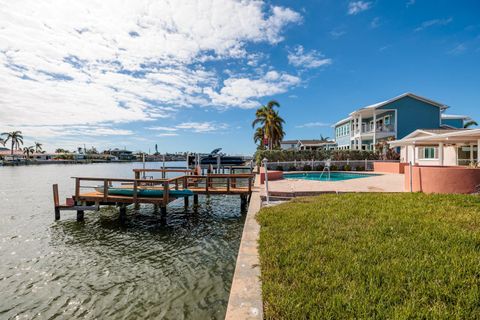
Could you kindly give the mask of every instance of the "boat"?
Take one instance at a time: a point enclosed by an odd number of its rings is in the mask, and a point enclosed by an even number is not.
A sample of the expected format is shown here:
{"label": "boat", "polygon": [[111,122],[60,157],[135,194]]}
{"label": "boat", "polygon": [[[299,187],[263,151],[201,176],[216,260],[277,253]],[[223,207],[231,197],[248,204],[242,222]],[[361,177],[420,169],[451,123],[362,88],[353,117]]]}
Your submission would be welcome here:
{"label": "boat", "polygon": [[[206,156],[200,158],[200,165],[217,165],[220,161],[220,165],[244,165],[245,161],[244,157],[238,156],[228,156],[220,152],[223,148],[216,148],[211,153]],[[195,157],[191,156],[188,160],[189,160],[189,165],[195,165]]]}
{"label": "boat", "polygon": [[[138,188],[137,191],[137,197],[150,198],[163,198],[163,189],[150,189]],[[134,192],[133,188],[126,188],[110,187],[108,190],[108,195],[126,196],[133,197]],[[186,197],[195,195],[191,190],[187,189],[182,190],[169,190],[169,197],[175,198],[178,197]],[[99,186],[94,189],[99,192],[103,193],[104,191],[103,186]]]}

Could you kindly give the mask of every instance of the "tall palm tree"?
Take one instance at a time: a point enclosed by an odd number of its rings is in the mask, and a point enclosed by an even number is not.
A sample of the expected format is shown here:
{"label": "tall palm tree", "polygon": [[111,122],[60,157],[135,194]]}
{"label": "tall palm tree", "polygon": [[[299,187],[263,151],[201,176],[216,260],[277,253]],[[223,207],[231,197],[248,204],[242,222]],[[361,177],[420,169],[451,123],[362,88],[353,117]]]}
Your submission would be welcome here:
{"label": "tall palm tree", "polygon": [[23,153],[27,155],[27,159],[30,159],[30,155],[34,153],[35,151],[34,146],[30,146],[28,147],[24,147],[23,149]]}
{"label": "tall palm tree", "polygon": [[34,145],[35,151],[35,153],[41,153],[43,151],[42,148],[42,144],[38,142],[34,142],[35,146]]}
{"label": "tall palm tree", "polygon": [[[280,107],[280,104],[276,100],[271,100],[266,105],[261,107],[257,109],[254,120],[252,123],[253,128],[260,124],[263,131],[264,137],[267,140],[269,149],[271,150],[276,147],[280,147],[280,143],[286,133],[283,130],[283,125],[285,122],[279,115],[278,111],[273,108],[276,107]],[[255,131],[254,140],[257,141],[255,135],[258,135],[260,132]]]}
{"label": "tall palm tree", "polygon": [[468,128],[474,126],[478,126],[478,123],[476,121],[472,120],[470,121],[469,121],[464,124],[464,128]]}
{"label": "tall palm tree", "polygon": [[6,142],[11,141],[11,155],[13,155],[13,152],[15,148],[20,148],[20,145],[23,145],[23,136],[21,131],[14,131],[10,132],[6,132],[1,134],[1,135],[6,137],[4,141],[6,141],[3,143],[8,143]]}

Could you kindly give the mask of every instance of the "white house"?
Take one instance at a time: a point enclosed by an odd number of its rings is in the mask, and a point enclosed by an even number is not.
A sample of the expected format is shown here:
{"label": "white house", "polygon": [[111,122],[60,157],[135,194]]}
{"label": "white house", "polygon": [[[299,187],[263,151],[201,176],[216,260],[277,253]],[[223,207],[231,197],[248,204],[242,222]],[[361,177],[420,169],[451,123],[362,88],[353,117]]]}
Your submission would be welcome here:
{"label": "white house", "polygon": [[406,136],[402,139],[389,142],[391,147],[401,147],[400,157],[400,161],[420,165],[451,166],[477,164],[480,163],[480,155],[479,151],[480,139],[480,129],[419,129]]}

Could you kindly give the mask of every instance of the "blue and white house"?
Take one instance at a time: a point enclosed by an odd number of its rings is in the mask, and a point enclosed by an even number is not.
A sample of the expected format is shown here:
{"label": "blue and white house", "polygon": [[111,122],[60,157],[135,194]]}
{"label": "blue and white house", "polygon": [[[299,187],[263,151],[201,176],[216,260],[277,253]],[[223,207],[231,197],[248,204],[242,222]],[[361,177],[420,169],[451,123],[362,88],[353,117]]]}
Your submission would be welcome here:
{"label": "blue and white house", "polygon": [[463,128],[465,121],[471,120],[468,116],[458,115],[449,115],[444,112],[449,106],[411,93],[405,93],[401,95],[388,100],[371,105],[363,107],[354,111],[346,118],[337,122],[333,126],[335,130],[335,138],[338,149],[369,150],[374,150],[376,143],[387,140],[398,140],[403,138],[418,129],[458,129]]}

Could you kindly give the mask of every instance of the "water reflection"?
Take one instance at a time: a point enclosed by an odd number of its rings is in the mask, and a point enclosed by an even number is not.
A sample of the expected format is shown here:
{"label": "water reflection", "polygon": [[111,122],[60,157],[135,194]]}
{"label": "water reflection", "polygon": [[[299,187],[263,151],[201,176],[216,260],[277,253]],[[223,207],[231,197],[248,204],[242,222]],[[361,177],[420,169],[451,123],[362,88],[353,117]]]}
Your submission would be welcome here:
{"label": "water reflection", "polygon": [[62,212],[62,220],[53,223],[53,210],[51,200],[51,183],[58,183],[65,196],[71,195],[73,184],[68,177],[79,174],[94,176],[129,177],[133,164],[95,165],[0,168],[0,192],[4,205],[0,211],[0,253],[2,257],[0,268],[0,318],[73,318],[128,319],[143,318],[192,319],[219,319],[224,317],[229,290],[244,220],[239,197],[219,196],[199,197],[200,206],[194,212],[192,203],[186,212],[181,199],[170,205],[166,216],[155,213],[152,205],[141,205],[138,211],[129,206],[125,225],[119,224],[117,207],[104,208],[98,213],[86,212],[84,223],[76,223],[75,212]]}

